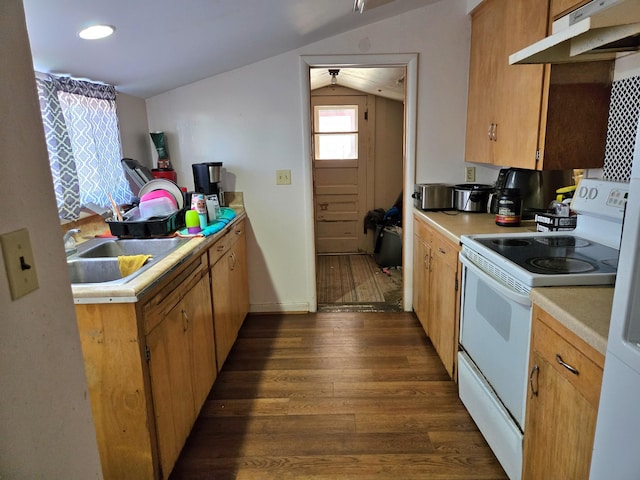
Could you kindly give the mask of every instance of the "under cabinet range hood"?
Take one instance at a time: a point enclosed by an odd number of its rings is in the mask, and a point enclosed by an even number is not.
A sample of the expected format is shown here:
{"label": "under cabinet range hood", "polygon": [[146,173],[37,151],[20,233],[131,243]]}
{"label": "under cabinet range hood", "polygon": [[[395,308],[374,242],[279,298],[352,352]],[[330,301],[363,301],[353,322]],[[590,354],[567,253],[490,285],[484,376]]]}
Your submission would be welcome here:
{"label": "under cabinet range hood", "polygon": [[640,0],[593,0],[580,8],[554,22],[551,35],[509,56],[509,64],[571,63],[615,59],[619,54],[640,51]]}

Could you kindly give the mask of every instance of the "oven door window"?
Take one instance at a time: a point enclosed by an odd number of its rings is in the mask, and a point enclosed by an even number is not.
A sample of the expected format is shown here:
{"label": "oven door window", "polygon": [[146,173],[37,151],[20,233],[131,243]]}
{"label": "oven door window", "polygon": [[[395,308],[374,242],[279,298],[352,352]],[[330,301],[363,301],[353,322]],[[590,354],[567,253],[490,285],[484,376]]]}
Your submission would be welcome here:
{"label": "oven door window", "polygon": [[463,348],[485,377],[485,378],[522,429],[524,425],[524,410],[526,394],[526,383],[531,325],[531,302],[527,295],[514,292],[476,268],[466,266],[464,270],[464,290],[462,310],[460,341]]}

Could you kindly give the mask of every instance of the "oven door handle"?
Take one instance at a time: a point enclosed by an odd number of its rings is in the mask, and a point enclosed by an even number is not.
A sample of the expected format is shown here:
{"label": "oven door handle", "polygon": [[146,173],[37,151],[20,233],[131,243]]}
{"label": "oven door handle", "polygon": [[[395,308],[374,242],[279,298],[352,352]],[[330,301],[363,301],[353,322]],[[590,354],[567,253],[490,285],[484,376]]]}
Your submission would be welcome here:
{"label": "oven door handle", "polygon": [[532,303],[528,295],[522,294],[509,288],[479,268],[461,253],[459,257],[460,262],[467,268],[474,272],[479,277],[497,291],[506,297],[524,306],[530,306]]}

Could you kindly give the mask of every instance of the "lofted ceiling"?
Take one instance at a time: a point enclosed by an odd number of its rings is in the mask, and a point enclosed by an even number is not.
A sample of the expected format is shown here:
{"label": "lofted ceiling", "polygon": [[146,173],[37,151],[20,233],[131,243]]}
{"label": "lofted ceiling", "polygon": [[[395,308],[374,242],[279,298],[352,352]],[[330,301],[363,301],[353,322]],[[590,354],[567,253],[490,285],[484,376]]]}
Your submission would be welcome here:
{"label": "lofted ceiling", "polygon": [[[334,35],[397,15],[442,0],[366,0],[364,13],[354,12],[354,0],[56,0],[23,0],[35,71],[70,76],[114,84],[118,91],[145,98],[298,48]],[[338,81],[348,87],[350,81],[359,82],[363,91],[365,87],[387,92],[398,88],[398,75],[385,69],[369,69],[357,72],[341,71]],[[80,39],[77,34],[80,29],[92,23],[103,23],[116,26],[113,36],[100,40],[88,41]],[[329,76],[327,71],[314,73],[313,82],[320,86]],[[379,78],[365,81],[361,78],[366,72]]]}
{"label": "lofted ceiling", "polygon": [[[346,87],[399,101],[404,101],[404,89],[405,69],[402,67],[377,67],[341,68],[335,67],[338,72],[336,79],[337,85]],[[310,88],[313,90],[331,85],[331,76],[328,68],[310,68]]]}

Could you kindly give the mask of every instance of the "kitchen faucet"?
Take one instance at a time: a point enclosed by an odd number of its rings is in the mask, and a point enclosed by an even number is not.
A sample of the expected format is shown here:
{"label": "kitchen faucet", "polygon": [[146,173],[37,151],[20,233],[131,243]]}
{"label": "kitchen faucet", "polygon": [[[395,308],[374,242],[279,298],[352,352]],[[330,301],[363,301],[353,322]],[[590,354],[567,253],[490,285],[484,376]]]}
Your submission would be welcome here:
{"label": "kitchen faucet", "polygon": [[63,240],[65,248],[65,252],[67,256],[73,254],[77,252],[76,241],[73,235],[79,233],[81,230],[77,228],[73,228],[64,233]]}

